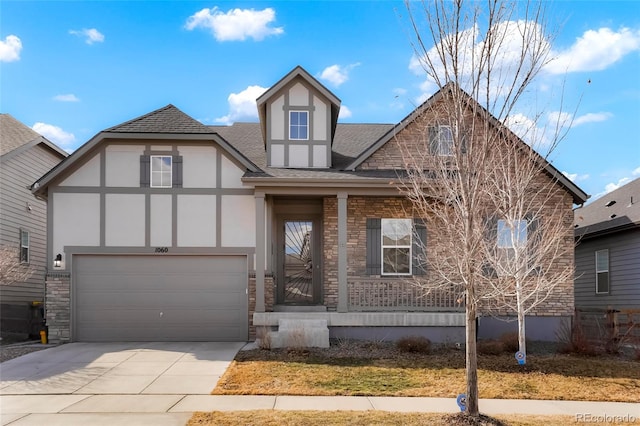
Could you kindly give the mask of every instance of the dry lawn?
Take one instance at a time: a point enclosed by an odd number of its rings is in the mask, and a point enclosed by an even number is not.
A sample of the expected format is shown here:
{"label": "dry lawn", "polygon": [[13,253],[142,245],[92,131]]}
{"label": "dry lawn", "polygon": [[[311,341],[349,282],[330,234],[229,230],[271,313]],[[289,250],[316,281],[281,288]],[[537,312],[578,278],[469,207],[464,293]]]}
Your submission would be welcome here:
{"label": "dry lawn", "polygon": [[[371,425],[416,426],[430,425],[434,426],[460,424],[452,420],[451,415],[423,413],[394,413],[375,411],[358,412],[352,411],[333,411],[329,412],[313,411],[289,411],[260,410],[256,411],[247,411],[195,413],[186,426],[206,425],[227,426],[235,425],[258,426],[293,426],[334,425],[367,426]],[[540,425],[553,426],[563,426],[573,424],[577,424],[572,416],[544,416],[504,415],[497,418],[503,424],[514,426],[536,426]],[[501,424],[495,422],[486,424]]]}
{"label": "dry lawn", "polygon": [[[366,347],[299,350],[295,351],[279,350],[266,351],[258,349],[240,352],[212,393],[220,395],[331,395],[454,397],[465,391],[464,352],[451,350],[427,355],[401,352],[389,345],[371,345]],[[526,366],[519,366],[511,354],[479,356],[479,390],[481,398],[495,398],[634,402],[640,401],[640,362],[612,357],[583,357],[547,354],[541,355],[529,354]]]}

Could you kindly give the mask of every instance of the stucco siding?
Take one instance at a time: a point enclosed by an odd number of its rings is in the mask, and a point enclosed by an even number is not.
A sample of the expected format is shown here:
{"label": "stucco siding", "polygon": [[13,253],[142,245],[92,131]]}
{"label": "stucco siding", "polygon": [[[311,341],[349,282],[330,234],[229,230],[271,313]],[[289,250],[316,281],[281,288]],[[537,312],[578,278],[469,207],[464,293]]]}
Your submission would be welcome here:
{"label": "stucco siding", "polygon": [[65,260],[65,246],[100,246],[100,194],[70,193],[54,193],[51,201],[53,210],[52,232],[53,238],[52,257],[59,253],[63,255],[63,269]]}
{"label": "stucco siding", "polygon": [[270,128],[271,130],[271,140],[285,140],[284,115],[284,110],[283,108],[285,104],[284,95],[282,95],[272,102],[270,110],[271,114]]}
{"label": "stucco siding", "polygon": [[95,187],[100,186],[100,177],[101,169],[100,167],[101,157],[100,153],[87,160],[87,162],[82,165],[70,175],[59,183],[58,186],[82,186]]}
{"label": "stucco siding", "polygon": [[178,234],[177,239],[177,245],[181,247],[191,246],[192,247],[207,247],[216,246],[216,197],[204,195],[178,195],[177,201],[178,205],[177,230]]}
{"label": "stucco siding", "polygon": [[[46,222],[47,206],[45,202],[34,197],[28,188],[32,184],[47,171],[56,165],[61,160],[60,156],[43,147],[37,145],[7,160],[2,160],[0,167],[0,245],[9,245],[18,248],[21,228],[28,231],[30,236],[30,265],[34,272],[27,281],[13,284],[0,286],[0,300],[4,303],[24,303],[43,300],[44,292],[44,276],[47,257],[46,246]],[[16,251],[16,261],[20,261],[18,256]]]}
{"label": "stucco siding", "polygon": [[217,167],[216,160],[217,150],[211,146],[198,147],[192,146],[180,147],[180,153],[183,158],[183,188],[215,188],[217,183],[216,180]]}
{"label": "stucco siding", "polygon": [[226,157],[222,155],[221,162],[221,187],[226,188],[243,188],[244,186],[241,180],[244,174],[244,170],[241,169],[234,163]]}
{"label": "stucco siding", "polygon": [[327,141],[327,124],[329,117],[327,112],[328,108],[326,103],[316,96],[313,96],[313,104],[314,108],[313,117],[313,139],[317,141]]}
{"label": "stucco siding", "polygon": [[145,199],[144,195],[134,194],[105,194],[105,246],[136,246],[141,247],[145,245]]}
{"label": "stucco siding", "polygon": [[289,91],[289,104],[292,106],[309,106],[309,91],[305,86],[300,83],[296,83]]}
{"label": "stucco siding", "polygon": [[[640,309],[640,228],[630,231],[618,233],[579,242],[576,248],[575,305],[579,308],[589,308]],[[595,251],[609,249],[609,264],[610,292],[606,294],[595,294]]]}
{"label": "stucco siding", "polygon": [[255,209],[255,198],[252,196],[246,196],[222,195],[221,222],[221,244],[225,247],[255,247],[256,243],[256,231],[255,226],[256,222]]}
{"label": "stucco siding", "polygon": [[151,246],[160,247],[169,247],[173,245],[172,240],[172,195],[150,195],[150,234],[149,238]]}
{"label": "stucco siding", "polygon": [[140,157],[144,151],[144,146],[128,145],[111,145],[106,147],[105,154],[105,186],[110,187],[139,187],[140,183],[140,176],[139,171]]}

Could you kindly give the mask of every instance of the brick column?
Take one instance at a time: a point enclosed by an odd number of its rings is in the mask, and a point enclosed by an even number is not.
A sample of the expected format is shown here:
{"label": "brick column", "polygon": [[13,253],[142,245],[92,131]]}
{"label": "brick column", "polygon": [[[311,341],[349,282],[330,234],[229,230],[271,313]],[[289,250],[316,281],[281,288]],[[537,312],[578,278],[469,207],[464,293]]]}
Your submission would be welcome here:
{"label": "brick column", "polygon": [[71,308],[70,299],[70,274],[65,272],[53,272],[47,274],[45,284],[45,315],[49,341],[53,343],[65,343],[71,341],[70,332],[70,312]]}
{"label": "brick column", "polygon": [[348,303],[347,299],[348,295],[347,280],[347,201],[348,195],[344,191],[337,194],[338,202],[338,286],[338,304],[337,308],[338,312],[348,312]]}

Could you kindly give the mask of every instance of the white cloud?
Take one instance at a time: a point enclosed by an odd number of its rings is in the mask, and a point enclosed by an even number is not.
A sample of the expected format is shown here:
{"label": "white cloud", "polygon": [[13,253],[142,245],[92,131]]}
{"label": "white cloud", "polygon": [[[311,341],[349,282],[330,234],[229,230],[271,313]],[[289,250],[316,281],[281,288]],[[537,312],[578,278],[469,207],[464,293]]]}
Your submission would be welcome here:
{"label": "white cloud", "polygon": [[75,30],[69,30],[69,34],[75,35],[79,37],[85,37],[85,42],[91,45],[91,44],[104,41],[104,35],[94,28],[89,29]]}
{"label": "white cloud", "polygon": [[562,170],[562,174],[573,182],[577,182],[586,180],[590,177],[589,174],[582,174],[574,173],[572,174]]}
{"label": "white cloud", "polygon": [[356,67],[360,65],[360,63],[355,63],[343,67],[339,65],[335,64],[328,67],[324,69],[320,75],[321,79],[330,83],[336,87],[340,86],[347,81],[349,77],[349,73]]}
{"label": "white cloud", "polygon": [[574,119],[572,127],[575,127],[582,124],[596,122],[601,122],[607,120],[613,116],[611,113],[605,112],[599,113],[588,113],[578,117]]}
{"label": "white cloud", "polygon": [[605,190],[604,194],[606,194],[613,191],[630,182],[632,178],[625,177],[620,179],[617,183],[610,183],[605,186]]}
{"label": "white cloud", "polygon": [[351,110],[347,107],[343,105],[341,105],[339,115],[339,119],[349,118],[353,115],[352,114]]}
{"label": "white cloud", "polygon": [[598,71],[605,69],[619,60],[629,53],[640,50],[640,30],[632,30],[628,28],[622,28],[616,32],[606,27],[595,30],[589,30],[579,37],[571,47],[565,50],[553,53],[554,59],[544,69],[550,73],[555,74],[562,74],[567,72]]}
{"label": "white cloud", "polygon": [[637,168],[632,171],[632,175],[635,176],[639,176],[640,174],[640,167]]}
{"label": "white cloud", "polygon": [[78,102],[81,100],[78,98],[73,94],[61,94],[53,97],[53,100],[63,102]]}
{"label": "white cloud", "polygon": [[71,133],[66,132],[59,127],[41,122],[36,122],[32,127],[33,130],[45,137],[51,141],[63,147],[70,145],[75,142],[75,136]]}
{"label": "white cloud", "polygon": [[0,62],[9,62],[16,61],[20,59],[20,53],[22,49],[22,43],[19,37],[12,35],[8,35],[4,41],[0,40]]}
{"label": "white cloud", "polygon": [[[469,85],[478,78],[478,64],[482,62],[480,58],[486,59],[485,40],[481,38],[488,32],[481,32],[478,25],[474,25],[455,34],[446,35],[439,46],[433,46],[421,57],[413,55],[409,63],[409,69],[418,76],[427,76],[426,81],[420,86],[425,95],[420,98],[425,98],[432,94],[451,79],[453,68],[453,56],[445,52],[452,52],[456,55],[456,68],[458,75],[458,82],[465,91],[471,92]],[[514,84],[519,84],[525,77],[521,71],[531,65],[528,62],[531,55],[522,52],[531,52],[530,40],[540,41],[541,49],[550,49],[550,45],[545,37],[541,26],[533,21],[517,20],[519,21],[503,21],[496,24],[491,28],[491,33],[495,40],[500,40],[499,46],[494,46],[491,59],[492,87],[490,96],[494,98],[501,96]],[[479,78],[487,78],[486,74]],[[442,57],[439,52],[444,52]]]}
{"label": "white cloud", "polygon": [[254,120],[258,118],[256,103],[256,99],[264,93],[269,88],[265,88],[258,86],[249,86],[246,89],[239,93],[231,93],[228,98],[229,108],[229,114],[223,117],[217,118],[215,120],[216,122],[230,125],[237,121],[244,120]]}
{"label": "white cloud", "polygon": [[218,7],[214,7],[210,9],[205,8],[191,16],[187,19],[185,26],[186,30],[192,30],[198,28],[210,29],[217,41],[243,41],[248,38],[252,38],[256,41],[261,41],[267,36],[284,34],[284,29],[281,27],[271,27],[268,25],[275,21],[276,15],[274,9],[269,8],[259,11],[252,9],[232,9],[225,13],[218,9]]}

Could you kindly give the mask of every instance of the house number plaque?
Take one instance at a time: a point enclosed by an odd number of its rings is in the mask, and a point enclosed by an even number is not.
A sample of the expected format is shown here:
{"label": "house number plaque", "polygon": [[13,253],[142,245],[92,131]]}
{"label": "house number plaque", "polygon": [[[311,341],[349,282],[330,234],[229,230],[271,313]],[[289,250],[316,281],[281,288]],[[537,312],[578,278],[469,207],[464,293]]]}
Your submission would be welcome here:
{"label": "house number plaque", "polygon": [[169,249],[167,248],[169,247],[156,247],[155,249],[155,253],[167,253]]}

